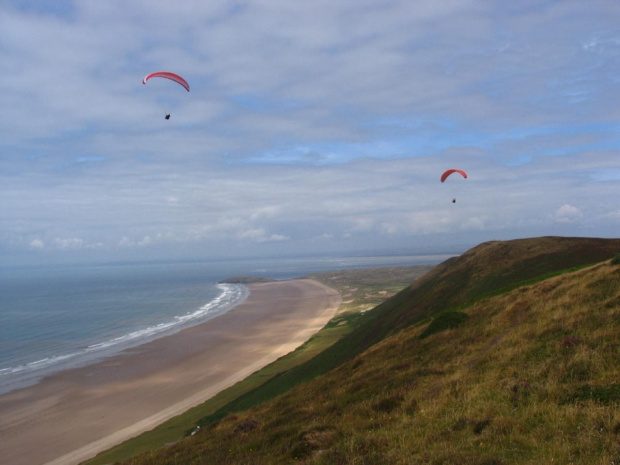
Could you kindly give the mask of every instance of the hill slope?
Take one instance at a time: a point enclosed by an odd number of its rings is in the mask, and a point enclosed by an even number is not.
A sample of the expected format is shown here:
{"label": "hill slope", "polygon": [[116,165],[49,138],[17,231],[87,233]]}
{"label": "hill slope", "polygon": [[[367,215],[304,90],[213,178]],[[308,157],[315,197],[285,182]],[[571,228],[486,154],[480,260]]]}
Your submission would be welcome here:
{"label": "hill slope", "polygon": [[484,243],[435,267],[431,272],[366,314],[359,320],[357,329],[306,363],[272,379],[259,388],[241,397],[202,422],[202,426],[221,419],[230,412],[241,411],[285,392],[289,389],[333,368],[357,355],[389,335],[435,314],[460,305],[471,300],[534,278],[564,269],[592,264],[611,257],[620,251],[620,239],[607,239],[545,237],[501,242],[497,241]]}
{"label": "hill slope", "polygon": [[[358,329],[304,366],[283,375],[294,380],[275,380],[261,395],[265,399],[278,393],[278,381],[282,392],[301,380],[325,374],[247,412],[231,415],[194,437],[172,447],[142,457],[130,463],[288,463],[297,459],[307,463],[450,463],[518,463],[530,460],[543,464],[553,458],[562,462],[599,463],[600,458],[614,460],[620,435],[618,367],[620,350],[616,340],[620,323],[620,267],[606,263],[509,290],[518,284],[542,275],[599,261],[620,252],[620,240],[542,238],[483,244],[437,267],[433,272],[372,311]],[[458,328],[419,337],[430,325],[429,316],[454,308],[465,315]],[[252,402],[226,409],[243,410]]]}

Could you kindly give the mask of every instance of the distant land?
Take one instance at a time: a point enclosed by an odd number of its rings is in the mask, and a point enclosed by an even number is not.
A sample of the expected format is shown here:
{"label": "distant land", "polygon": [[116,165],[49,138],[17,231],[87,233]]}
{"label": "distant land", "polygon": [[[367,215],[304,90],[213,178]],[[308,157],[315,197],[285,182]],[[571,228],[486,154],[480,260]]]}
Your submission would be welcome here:
{"label": "distant land", "polygon": [[[162,448],[156,437],[172,424],[116,449],[119,459],[144,451],[125,463],[157,465],[178,463],[333,464],[423,464],[620,463],[620,348],[620,239],[544,237],[518,240],[485,242],[436,266],[367,310],[358,304],[340,314],[302,348],[261,371],[221,397],[218,405],[207,403],[193,410],[186,438]],[[375,297],[381,290],[372,291],[372,273],[350,270],[358,274],[356,286],[347,288],[352,300]],[[353,275],[322,274],[312,278],[330,283],[341,292],[354,283]],[[110,463],[111,451],[87,463]],[[377,268],[374,274],[379,281],[390,274]],[[179,427],[188,417],[176,419]]]}
{"label": "distant land", "polygon": [[227,278],[218,282],[221,284],[249,284],[256,283],[273,282],[274,280],[267,278],[260,277],[244,276],[237,276],[233,277]]}

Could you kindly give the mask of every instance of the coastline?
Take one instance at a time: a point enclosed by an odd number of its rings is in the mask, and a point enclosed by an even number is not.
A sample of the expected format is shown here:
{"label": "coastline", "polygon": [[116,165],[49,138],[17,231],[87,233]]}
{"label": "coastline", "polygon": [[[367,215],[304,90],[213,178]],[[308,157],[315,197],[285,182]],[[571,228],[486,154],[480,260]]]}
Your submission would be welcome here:
{"label": "coastline", "polygon": [[[76,338],[78,346],[62,350],[55,354],[47,348],[47,353],[40,353],[34,357],[40,360],[21,363],[17,363],[10,367],[11,362],[5,363],[5,368],[0,369],[0,396],[13,390],[25,388],[36,384],[41,380],[57,373],[72,369],[96,364],[108,358],[116,356],[135,347],[140,346],[159,338],[169,336],[190,327],[201,324],[226,312],[242,303],[249,295],[248,285],[238,284],[216,283],[221,292],[219,296],[215,296],[193,311],[171,316],[166,319],[140,325],[120,334],[118,332],[107,337],[103,336],[97,341],[80,341]],[[57,339],[71,338],[71,334],[60,334]]]}
{"label": "coastline", "polygon": [[69,370],[50,376],[34,386],[10,392],[0,397],[0,455],[11,464],[76,464],[199,404],[299,346],[324,326],[335,313],[340,303],[340,296],[335,290],[309,279],[250,284],[250,295],[246,300],[223,315],[177,333],[128,350],[119,355],[93,365]]}

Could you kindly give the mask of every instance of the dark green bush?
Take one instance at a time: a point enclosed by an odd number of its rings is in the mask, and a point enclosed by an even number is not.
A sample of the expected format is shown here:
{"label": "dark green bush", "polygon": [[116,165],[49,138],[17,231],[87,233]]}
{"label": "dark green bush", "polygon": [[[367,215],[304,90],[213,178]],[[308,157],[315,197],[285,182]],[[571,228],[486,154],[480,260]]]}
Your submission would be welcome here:
{"label": "dark green bush", "polygon": [[567,400],[568,402],[583,401],[591,400],[599,404],[605,405],[609,405],[620,401],[620,384],[611,384],[609,385],[600,386],[584,385],[579,387]]}
{"label": "dark green bush", "polygon": [[421,340],[433,334],[449,329],[455,328],[459,326],[467,320],[469,316],[464,313],[456,311],[447,311],[438,314],[420,336]]}

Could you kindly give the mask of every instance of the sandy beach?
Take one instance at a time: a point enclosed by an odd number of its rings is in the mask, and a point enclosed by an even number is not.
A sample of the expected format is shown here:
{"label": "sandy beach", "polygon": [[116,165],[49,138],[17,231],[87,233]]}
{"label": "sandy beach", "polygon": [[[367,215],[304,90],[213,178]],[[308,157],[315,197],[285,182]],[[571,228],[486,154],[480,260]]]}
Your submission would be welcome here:
{"label": "sandy beach", "polygon": [[0,396],[0,463],[15,465],[59,464],[67,465],[76,464],[199,404],[297,347],[325,325],[338,309],[340,297],[336,291],[313,280],[293,280],[250,285],[250,295],[246,301],[225,314],[205,323],[130,350],[96,364],[59,373],[42,380],[39,384]]}

